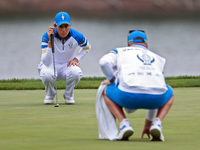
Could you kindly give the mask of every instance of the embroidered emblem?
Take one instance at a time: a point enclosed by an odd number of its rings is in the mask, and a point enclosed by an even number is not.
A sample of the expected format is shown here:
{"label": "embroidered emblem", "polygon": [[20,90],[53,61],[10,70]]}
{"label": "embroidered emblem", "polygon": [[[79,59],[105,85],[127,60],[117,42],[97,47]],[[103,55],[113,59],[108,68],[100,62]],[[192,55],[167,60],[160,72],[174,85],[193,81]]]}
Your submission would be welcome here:
{"label": "embroidered emblem", "polygon": [[160,75],[159,74],[155,74],[155,76],[160,77]]}
{"label": "embroidered emblem", "polygon": [[147,75],[150,76],[152,75],[151,72],[147,72]]}
{"label": "embroidered emblem", "polygon": [[73,45],[73,44],[71,41],[68,45],[71,49]]}
{"label": "embroidered emblem", "polygon": [[144,65],[151,65],[155,60],[155,59],[147,54],[147,52],[143,51],[143,54],[139,56],[139,53],[137,56],[138,59],[144,63]]}
{"label": "embroidered emblem", "polygon": [[64,20],[65,18],[65,17],[62,13],[61,19]]}
{"label": "embroidered emblem", "polygon": [[131,73],[127,74],[129,75],[135,75],[135,73],[133,72]]}
{"label": "embroidered emblem", "polygon": [[144,73],[142,72],[137,72],[137,75],[144,75]]}

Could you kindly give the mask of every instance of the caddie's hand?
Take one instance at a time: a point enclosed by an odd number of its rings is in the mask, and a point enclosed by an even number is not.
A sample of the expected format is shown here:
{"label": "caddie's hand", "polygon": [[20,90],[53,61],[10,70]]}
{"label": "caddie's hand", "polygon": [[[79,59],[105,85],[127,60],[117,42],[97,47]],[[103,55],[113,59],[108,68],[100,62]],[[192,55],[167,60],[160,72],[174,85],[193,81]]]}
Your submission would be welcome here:
{"label": "caddie's hand", "polygon": [[51,27],[51,25],[48,29],[47,35],[48,33],[49,40],[51,43],[51,37],[50,37],[52,33],[54,36],[54,27]]}
{"label": "caddie's hand", "polygon": [[152,124],[152,121],[151,121],[147,119],[145,120],[145,124],[142,132],[141,139],[143,138],[144,134],[148,134],[147,135],[149,139],[150,137],[149,131]]}
{"label": "caddie's hand", "polygon": [[79,59],[75,58],[73,60],[68,62],[67,66],[70,67],[71,65],[80,67],[79,62],[78,64],[78,60]]}
{"label": "caddie's hand", "polygon": [[149,133],[150,127],[144,127],[142,133],[141,138],[141,140],[146,133],[149,139],[150,138],[150,134]]}
{"label": "caddie's hand", "polygon": [[111,84],[109,80],[107,79],[103,81],[102,84],[105,85],[110,85]]}

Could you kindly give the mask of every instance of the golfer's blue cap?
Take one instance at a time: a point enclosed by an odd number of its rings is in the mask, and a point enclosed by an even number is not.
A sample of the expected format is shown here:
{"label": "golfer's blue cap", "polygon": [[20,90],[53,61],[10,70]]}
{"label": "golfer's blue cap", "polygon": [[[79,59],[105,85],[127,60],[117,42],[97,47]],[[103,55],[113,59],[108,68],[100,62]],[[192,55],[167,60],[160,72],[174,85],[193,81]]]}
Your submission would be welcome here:
{"label": "golfer's blue cap", "polygon": [[141,42],[147,43],[147,37],[144,31],[142,30],[133,30],[129,31],[130,34],[128,36],[128,44],[135,43],[143,43]]}
{"label": "golfer's blue cap", "polygon": [[56,26],[59,26],[63,24],[67,24],[71,25],[70,18],[69,14],[65,12],[60,12],[58,13],[57,13],[54,20],[54,24],[56,24]]}

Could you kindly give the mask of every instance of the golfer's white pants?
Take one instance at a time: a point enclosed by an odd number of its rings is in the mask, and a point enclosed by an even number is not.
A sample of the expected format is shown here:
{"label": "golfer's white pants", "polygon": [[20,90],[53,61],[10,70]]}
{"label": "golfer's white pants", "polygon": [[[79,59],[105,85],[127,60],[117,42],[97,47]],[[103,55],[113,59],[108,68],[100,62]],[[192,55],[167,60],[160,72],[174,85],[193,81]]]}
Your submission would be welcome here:
{"label": "golfer's white pants", "polygon": [[74,88],[80,80],[82,76],[82,72],[80,68],[76,66],[72,66],[68,67],[67,66],[66,62],[65,64],[57,64],[55,65],[56,71],[56,76],[55,78],[53,65],[49,66],[48,67],[43,64],[38,67],[39,75],[40,73],[40,78],[42,81],[45,87],[46,94],[45,99],[54,99],[56,92],[54,88],[55,84],[56,84],[56,80],[61,80],[66,81],[66,88],[64,93],[64,97],[68,99],[74,99],[74,97],[73,92]]}

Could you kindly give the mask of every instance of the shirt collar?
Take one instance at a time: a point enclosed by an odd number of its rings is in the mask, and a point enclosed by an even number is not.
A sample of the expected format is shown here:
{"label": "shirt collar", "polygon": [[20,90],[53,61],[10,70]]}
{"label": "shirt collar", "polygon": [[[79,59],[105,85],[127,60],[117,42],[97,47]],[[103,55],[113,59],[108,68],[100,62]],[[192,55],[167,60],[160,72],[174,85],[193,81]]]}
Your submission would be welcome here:
{"label": "shirt collar", "polygon": [[147,48],[143,45],[134,45],[129,47],[138,47],[145,48],[145,49]]}

